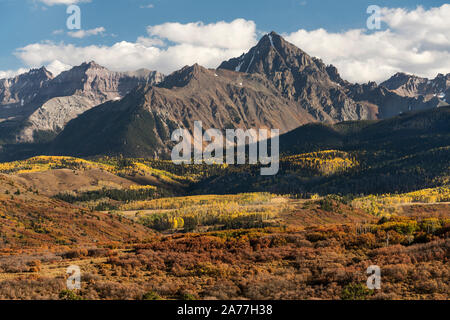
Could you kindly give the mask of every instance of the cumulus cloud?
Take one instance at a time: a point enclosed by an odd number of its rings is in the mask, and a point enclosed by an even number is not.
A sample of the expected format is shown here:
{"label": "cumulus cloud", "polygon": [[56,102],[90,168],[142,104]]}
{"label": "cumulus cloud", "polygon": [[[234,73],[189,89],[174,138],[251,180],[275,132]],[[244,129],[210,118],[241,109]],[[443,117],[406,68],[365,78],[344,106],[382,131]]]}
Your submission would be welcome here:
{"label": "cumulus cloud", "polygon": [[256,44],[256,26],[254,22],[241,19],[237,19],[229,23],[223,21],[206,25],[200,22],[184,24],[176,23],[166,23],[159,25],[147,27],[147,31],[149,35],[163,38],[175,43],[182,44],[187,44],[195,46],[210,48],[235,49],[247,48],[251,45]]}
{"label": "cumulus cloud", "polygon": [[414,10],[382,8],[381,13],[381,20],[386,23],[388,29],[372,32],[362,29],[355,29],[340,33],[331,33],[323,29],[308,31],[303,29],[285,35],[287,40],[298,46],[310,54],[322,58],[324,62],[334,64],[339,70],[343,77],[351,81],[364,82],[371,80],[382,81],[389,77],[396,72],[405,72],[433,78],[438,73],[450,73],[450,18],[450,5],[446,4],[440,7],[426,10],[422,7],[418,7]]}
{"label": "cumulus cloud", "polygon": [[91,2],[91,0],[37,0],[49,6],[58,5],[67,5],[80,3],[84,3]]}
{"label": "cumulus cloud", "polygon": [[0,79],[11,78],[12,78],[18,75],[29,71],[29,69],[21,68],[20,68],[16,70],[12,70],[0,71]]}
{"label": "cumulus cloud", "polygon": [[68,32],[68,35],[74,38],[80,38],[78,39],[84,38],[88,36],[91,36],[101,34],[105,32],[106,31],[104,27],[99,27],[94,29],[84,30],[72,31]]}
{"label": "cumulus cloud", "polygon": [[[100,46],[94,45],[81,47],[70,44],[47,41],[40,43],[35,43],[16,50],[15,55],[28,65],[34,67],[49,64],[56,60],[66,65],[78,65],[85,61],[94,60],[98,63],[112,70],[122,71],[143,68],[169,73],[186,65],[198,63],[206,67],[216,67],[222,61],[240,55],[257,42],[256,26],[254,22],[238,19],[231,22],[219,22],[211,24],[191,23],[184,25],[176,23],[168,23],[161,25],[149,27],[147,36],[138,38],[136,42],[120,41],[111,46]],[[182,33],[186,38],[181,37],[176,33]],[[172,42],[167,47],[166,42]]]}
{"label": "cumulus cloud", "polygon": [[[450,73],[450,18],[450,4],[427,10],[419,6],[414,10],[383,8],[380,17],[387,27],[383,30],[371,31],[363,29],[354,29],[334,34],[324,29],[308,30],[301,29],[295,32],[283,35],[290,41],[311,55],[319,57],[326,63],[335,65],[345,79],[355,82],[383,81],[396,72],[406,72],[433,78],[438,73]],[[207,24],[200,22],[183,24],[179,23],[167,23],[148,27],[146,36],[139,37],[135,42],[122,41],[109,46],[94,45],[81,47],[70,44],[49,42],[35,43],[16,50],[15,54],[29,67],[36,67],[49,64],[56,60],[66,65],[74,65],[93,60],[113,70],[127,70],[147,68],[167,73],[196,62],[206,67],[216,67],[221,61],[238,56],[247,51],[257,42],[258,31],[254,22],[242,19],[237,19],[230,22],[219,22]]]}

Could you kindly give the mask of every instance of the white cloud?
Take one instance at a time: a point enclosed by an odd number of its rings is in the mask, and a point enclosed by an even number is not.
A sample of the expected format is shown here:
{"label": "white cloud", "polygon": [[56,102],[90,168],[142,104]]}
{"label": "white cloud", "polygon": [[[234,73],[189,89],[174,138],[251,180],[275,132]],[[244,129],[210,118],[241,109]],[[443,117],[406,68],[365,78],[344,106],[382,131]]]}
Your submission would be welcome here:
{"label": "white cloud", "polygon": [[58,5],[67,5],[81,3],[87,3],[92,1],[90,0],[37,0],[49,6]]}
{"label": "white cloud", "polygon": [[11,78],[12,78],[18,75],[29,71],[29,69],[21,68],[20,68],[16,70],[9,70],[1,71],[0,69],[0,79]]}
{"label": "white cloud", "polygon": [[[438,73],[450,73],[450,18],[450,5],[443,6],[426,10],[421,7],[412,10],[383,8],[381,18],[389,28],[369,33],[366,29],[354,29],[338,33],[333,33],[323,29],[309,31],[301,29],[295,32],[285,35],[287,39],[311,55],[319,57],[327,64],[334,63],[344,78],[354,82],[365,82],[370,80],[381,81],[400,71],[433,78]],[[207,24],[200,22],[184,24],[176,23],[168,23],[147,27],[148,36],[140,37],[134,42],[121,41],[109,46],[101,46],[95,45],[80,47],[71,44],[50,42],[36,43],[18,49],[15,54],[29,67],[37,67],[51,63],[56,60],[66,65],[77,65],[85,61],[93,60],[113,70],[127,70],[138,69],[143,67],[167,73],[171,72],[185,65],[190,65],[196,62],[207,67],[217,67],[221,61],[241,55],[257,42],[258,31],[254,22],[242,19],[232,21]]]}
{"label": "white cloud", "polygon": [[78,38],[80,39],[89,36],[101,34],[105,32],[106,31],[104,27],[99,27],[97,28],[86,30],[72,31],[68,32],[68,35],[74,38]]}
{"label": "white cloud", "polygon": [[[222,22],[211,24],[194,23],[185,25],[177,24],[166,24],[149,28],[149,37],[139,37],[136,42],[120,41],[111,46],[100,46],[94,45],[83,47],[79,47],[72,44],[56,43],[49,41],[31,44],[17,50],[14,54],[29,66],[35,67],[51,63],[56,60],[66,65],[78,65],[85,61],[93,60],[109,69],[122,71],[143,68],[169,73],[186,65],[197,63],[207,67],[216,67],[222,61],[242,54],[257,42],[256,27],[254,22],[240,19],[228,23]],[[182,32],[186,36],[185,40],[176,36],[176,32]],[[166,41],[172,41],[172,45],[162,48]],[[187,29],[191,32],[190,36]]]}
{"label": "white cloud", "polygon": [[381,30],[370,33],[363,29],[355,29],[340,33],[330,33],[323,29],[308,31],[302,29],[286,35],[286,39],[310,54],[321,58],[324,62],[334,64],[339,70],[342,76],[350,81],[365,82],[371,80],[382,81],[389,77],[396,72],[405,72],[433,78],[438,73],[450,73],[450,18],[450,5],[446,4],[440,7],[427,10],[419,6],[414,10],[382,8],[381,18],[388,26],[387,30]]}
{"label": "white cloud", "polygon": [[147,27],[147,31],[149,35],[163,38],[178,44],[188,44],[196,46],[211,48],[233,49],[246,48],[252,45],[256,44],[256,26],[254,22],[241,19],[237,19],[229,23],[222,21],[205,25],[201,22],[184,24],[176,23],[166,23],[159,25]]}

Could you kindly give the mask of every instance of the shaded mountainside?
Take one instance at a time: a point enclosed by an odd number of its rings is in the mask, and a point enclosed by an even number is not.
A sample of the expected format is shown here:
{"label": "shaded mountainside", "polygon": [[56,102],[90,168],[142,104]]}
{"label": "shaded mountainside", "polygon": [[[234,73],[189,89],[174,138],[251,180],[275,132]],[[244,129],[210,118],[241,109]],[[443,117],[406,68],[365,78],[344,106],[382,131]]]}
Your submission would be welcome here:
{"label": "shaded mountainside", "polygon": [[157,72],[146,70],[141,70],[134,72],[113,72],[93,62],[89,62],[75,67],[68,71],[63,72],[55,78],[44,68],[26,73],[11,80],[6,79],[0,82],[0,95],[2,102],[0,109],[0,140],[3,144],[8,143],[38,142],[49,140],[62,130],[68,121],[72,120],[85,111],[99,104],[109,100],[116,100],[120,99],[137,86],[148,83],[152,84],[160,81],[164,77]]}
{"label": "shaded mountainside", "polygon": [[[228,193],[264,190],[274,192],[301,194],[312,193],[358,194],[362,193],[367,194],[397,192],[407,192],[429,187],[444,185],[450,183],[450,107],[443,107],[438,109],[409,113],[390,119],[378,121],[356,121],[334,124],[308,124],[279,137],[282,157],[280,164],[280,171],[276,176],[262,177],[257,166],[231,167],[223,173],[211,177],[199,183],[193,190],[197,193],[213,193],[217,192]],[[340,170],[324,174],[320,172],[320,168],[337,161]],[[305,161],[313,161],[317,167],[316,171],[303,171]],[[289,157],[306,153],[312,153],[306,157]],[[329,152],[324,150],[337,150]]]}
{"label": "shaded mountainside", "polygon": [[[370,121],[354,121],[344,122],[332,125],[320,124],[309,124],[298,128],[280,137],[281,152],[287,154],[294,154],[319,150],[326,148],[336,148],[357,149],[363,147],[378,151],[388,151],[401,153],[404,148],[414,150],[420,150],[424,146],[415,139],[423,139],[423,141],[435,141],[436,145],[444,147],[449,145],[447,139],[450,134],[450,107],[442,107],[437,109],[405,113],[396,117],[384,120]],[[387,148],[387,144],[396,147],[392,149]]]}

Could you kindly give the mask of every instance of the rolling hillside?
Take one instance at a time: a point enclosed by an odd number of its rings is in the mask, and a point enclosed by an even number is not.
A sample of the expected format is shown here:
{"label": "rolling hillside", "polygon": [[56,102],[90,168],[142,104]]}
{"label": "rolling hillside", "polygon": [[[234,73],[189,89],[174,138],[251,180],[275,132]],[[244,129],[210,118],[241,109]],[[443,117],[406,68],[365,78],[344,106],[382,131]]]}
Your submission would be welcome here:
{"label": "rolling hillside", "polygon": [[146,239],[151,231],[140,225],[133,223],[128,220],[123,220],[116,216],[105,213],[94,212],[80,207],[74,206],[62,201],[42,195],[35,189],[29,188],[6,175],[0,174],[0,216],[1,228],[0,249],[9,248],[20,248],[62,245],[89,245],[111,243],[115,241],[130,242]]}
{"label": "rolling hillside", "polygon": [[[225,172],[202,181],[194,188],[198,193],[209,192],[232,192],[263,191],[294,193],[353,194],[366,193],[406,192],[448,184],[450,180],[450,107],[444,107],[432,110],[409,113],[394,118],[379,121],[345,122],[333,125],[315,124],[308,124],[279,137],[282,157],[279,174],[272,177],[261,177],[257,166],[231,167]],[[358,164],[337,172],[331,175],[310,172],[305,174],[304,170],[290,163],[289,157],[296,155],[315,152],[317,164],[326,163],[327,154],[326,150],[338,150]]]}

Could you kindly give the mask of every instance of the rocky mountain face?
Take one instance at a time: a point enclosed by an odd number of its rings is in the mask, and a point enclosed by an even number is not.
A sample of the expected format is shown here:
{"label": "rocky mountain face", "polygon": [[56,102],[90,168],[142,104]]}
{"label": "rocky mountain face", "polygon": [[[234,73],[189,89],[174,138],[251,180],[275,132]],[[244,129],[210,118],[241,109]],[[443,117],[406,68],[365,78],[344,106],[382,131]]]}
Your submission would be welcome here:
{"label": "rocky mountain face", "polygon": [[110,154],[121,154],[137,157],[153,155],[166,156],[170,153],[172,144],[170,138],[173,131],[181,126],[193,132],[194,121],[202,121],[204,128],[216,128],[220,129],[233,128],[247,129],[252,128],[279,128],[281,132],[286,132],[295,128],[302,124],[314,121],[313,117],[293,101],[283,96],[271,82],[260,74],[246,74],[222,69],[214,70],[203,68],[199,64],[181,69],[166,77],[164,81],[154,86],[140,86],[120,101],[106,103],[88,111],[69,123],[65,129],[55,140],[52,146],[52,153],[79,155]]}
{"label": "rocky mountain face", "polygon": [[75,67],[68,71],[63,72],[48,85],[43,89],[41,94],[48,97],[55,96],[63,96],[82,95],[97,100],[111,100],[125,96],[130,91],[139,85],[148,83],[153,84],[161,81],[163,77],[160,73],[143,69],[133,72],[115,72],[103,67],[93,61]]}
{"label": "rocky mountain face", "polygon": [[0,79],[0,105],[4,106],[19,105],[23,105],[29,103],[44,86],[49,80],[53,79],[53,74],[44,67],[37,69],[33,69],[26,73],[22,74],[10,79]]}
{"label": "rocky mountain face", "polygon": [[38,142],[47,140],[60,132],[69,121],[93,107],[109,100],[118,100],[122,98],[135,87],[142,84],[154,84],[163,80],[163,75],[155,71],[141,70],[134,72],[113,72],[93,62],[82,64],[62,73],[55,78],[44,68],[34,70],[12,79],[2,80],[0,86],[0,136],[4,142],[14,143],[19,142]]}
{"label": "rocky mountain face", "polygon": [[306,123],[317,122],[332,123],[349,120],[380,119],[391,117],[409,111],[436,108],[437,99],[426,100],[422,97],[402,96],[375,83],[353,84],[343,80],[334,66],[327,65],[286,41],[280,36],[273,32],[261,38],[259,43],[247,53],[224,62],[216,70],[206,69],[198,65],[187,66],[166,77],[161,83],[151,86],[141,86],[134,90],[121,101],[105,103],[84,113],[69,123],[65,129],[54,141],[51,153],[80,156],[103,154],[121,154],[134,157],[157,156],[167,157],[173,144],[170,140],[171,133],[178,127],[184,127],[193,132],[194,121],[202,121],[204,128],[239,128],[243,129],[274,128],[280,129],[280,133],[286,133]]}
{"label": "rocky mountain face", "polygon": [[418,98],[421,97],[426,101],[434,99],[438,99],[440,104],[442,105],[450,103],[450,73],[446,75],[438,74],[436,78],[433,79],[423,78],[413,75],[409,75],[404,73],[398,73],[380,85],[401,96]]}
{"label": "rocky mountain face", "polygon": [[317,120],[323,122],[329,122],[364,119],[372,119],[376,118],[371,109],[355,101],[348,97],[343,86],[347,83],[342,79],[334,66],[327,66],[319,59],[311,57],[300,49],[286,41],[273,31],[261,39],[257,46],[253,47],[248,53],[241,56],[222,63],[218,68],[254,74],[261,74],[271,81],[284,97],[295,102]]}
{"label": "rocky mountain face", "polygon": [[361,84],[348,84],[346,87],[346,91],[348,96],[371,109],[374,114],[376,114],[378,119],[385,119],[396,116],[405,112],[423,110],[436,108],[439,104],[439,100],[435,97],[427,100],[422,96],[412,97],[406,96],[402,96],[381,86],[379,86],[373,82],[368,82],[370,83],[359,85]]}
{"label": "rocky mountain face", "polygon": [[[392,81],[391,85],[385,83],[379,86],[374,81],[366,84],[353,84],[342,79],[336,67],[332,65],[326,65],[319,59],[310,56],[305,52],[286,41],[276,33],[273,32],[264,36],[259,43],[246,54],[222,63],[219,68],[251,73],[257,73],[265,75],[282,93],[287,98],[295,101],[306,110],[317,120],[321,122],[336,122],[350,120],[383,119],[395,116],[404,112],[434,108],[440,105],[439,97],[442,93],[433,95],[407,94],[405,90],[392,90],[401,87],[402,81]],[[434,92],[442,91],[444,80],[431,82]]]}

